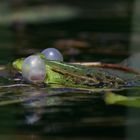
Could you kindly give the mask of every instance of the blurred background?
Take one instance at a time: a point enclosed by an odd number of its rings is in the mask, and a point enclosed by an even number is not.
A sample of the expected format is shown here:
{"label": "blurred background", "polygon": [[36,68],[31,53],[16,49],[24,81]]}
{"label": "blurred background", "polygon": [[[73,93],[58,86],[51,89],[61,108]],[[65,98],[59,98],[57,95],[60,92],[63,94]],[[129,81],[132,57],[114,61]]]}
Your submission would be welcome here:
{"label": "blurred background", "polygon": [[[119,63],[121,62],[130,56],[133,56],[130,66],[139,64],[140,40],[140,34],[139,36],[140,28],[140,1],[136,0],[85,0],[87,1],[81,0],[0,0],[0,65],[4,65],[11,62],[15,59],[21,57],[26,57],[31,54],[37,53],[48,47],[54,47],[59,49],[62,53],[64,57],[64,60],[69,62],[78,61],[84,62],[87,61],[100,61],[108,63]],[[124,136],[125,134],[127,140],[133,138],[139,139],[139,126],[135,125],[133,128],[129,127],[123,131],[123,135],[118,128],[116,129],[119,134]],[[127,119],[130,124],[133,119],[131,118],[139,118],[139,114],[135,111],[130,109],[127,112]],[[26,136],[16,135],[16,139],[36,139],[40,140],[39,136],[29,135]],[[11,136],[5,136],[0,135],[1,139],[11,139]],[[15,130],[9,130],[11,132]],[[104,128],[102,132],[104,132]]]}
{"label": "blurred background", "polygon": [[36,53],[48,47],[54,47],[59,49],[63,53],[65,61],[100,61],[117,63],[128,57],[131,54],[139,51],[139,43],[140,45],[138,29],[139,30],[139,8],[140,3],[136,0],[118,0],[114,1],[110,0],[102,1],[104,0],[86,0],[88,1],[80,0],[66,0],[68,1],[62,0],[1,0],[0,3],[0,64],[5,64],[10,61],[18,57],[24,57],[34,53]]}

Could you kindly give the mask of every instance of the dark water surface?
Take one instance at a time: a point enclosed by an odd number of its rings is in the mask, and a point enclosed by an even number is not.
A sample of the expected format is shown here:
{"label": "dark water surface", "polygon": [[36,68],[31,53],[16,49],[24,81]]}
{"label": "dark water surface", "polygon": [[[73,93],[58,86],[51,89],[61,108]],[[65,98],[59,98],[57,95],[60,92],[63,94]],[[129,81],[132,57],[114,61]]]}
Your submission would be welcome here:
{"label": "dark water surface", "polygon": [[[24,94],[30,98],[25,102],[0,106],[0,140],[42,140],[50,139],[51,140],[61,139],[74,140],[81,140],[85,139],[90,140],[92,139],[97,140],[127,140],[140,139],[140,108],[127,107],[116,105],[106,105],[104,101],[104,92],[100,93],[91,93],[80,91],[72,91],[69,89],[65,89],[55,90],[50,92],[50,88],[32,90],[27,87],[16,88],[0,89],[0,96],[5,95],[0,100],[1,101],[7,97],[12,99],[12,95],[17,95]],[[82,16],[75,19],[57,23],[52,23],[28,24],[19,28],[18,23],[8,26],[1,26],[0,41],[0,64],[5,65],[20,57],[25,57],[31,54],[36,53],[48,47],[56,47],[63,53],[65,61],[71,62],[79,61],[83,62],[90,61],[100,61],[108,63],[119,63],[128,57],[131,53],[130,43],[131,29],[131,17],[127,16],[124,18],[119,17],[111,18],[96,18],[86,17],[85,15],[90,15],[87,7],[84,18]],[[58,93],[54,96],[43,96],[49,93]],[[38,98],[34,100],[30,97],[36,97],[36,93]],[[125,91],[124,94],[128,94],[130,93]],[[5,72],[0,75],[6,74]],[[133,51],[137,53],[137,50]],[[5,83],[6,86],[8,83]]]}

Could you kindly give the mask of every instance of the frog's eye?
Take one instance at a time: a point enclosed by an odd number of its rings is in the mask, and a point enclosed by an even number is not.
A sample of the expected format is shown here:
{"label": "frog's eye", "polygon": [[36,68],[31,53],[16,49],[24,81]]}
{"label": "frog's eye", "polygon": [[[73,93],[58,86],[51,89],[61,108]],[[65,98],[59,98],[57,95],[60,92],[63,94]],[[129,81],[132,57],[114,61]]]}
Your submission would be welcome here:
{"label": "frog's eye", "polygon": [[30,82],[37,83],[39,83],[43,82],[44,78],[45,80],[46,73],[46,69],[45,62],[37,55],[32,55],[28,57],[23,61],[22,68],[22,74],[23,78],[24,78]]}
{"label": "frog's eye", "polygon": [[44,50],[40,53],[44,54],[47,59],[52,60],[59,61],[63,61],[63,56],[62,55],[57,49],[53,48],[48,48]]}

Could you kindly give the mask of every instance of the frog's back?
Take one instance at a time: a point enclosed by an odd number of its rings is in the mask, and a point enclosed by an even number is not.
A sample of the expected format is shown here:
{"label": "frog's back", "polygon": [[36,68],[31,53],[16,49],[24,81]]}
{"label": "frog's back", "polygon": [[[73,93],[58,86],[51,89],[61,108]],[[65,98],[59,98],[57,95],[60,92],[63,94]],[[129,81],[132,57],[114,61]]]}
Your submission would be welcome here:
{"label": "frog's back", "polygon": [[[110,87],[116,87],[124,85],[125,82],[126,81],[119,77],[120,76],[113,75],[109,72],[108,71],[104,71],[104,69],[95,67],[93,68],[89,68],[84,66],[78,65],[74,65],[60,62],[52,61],[46,61],[46,63],[51,69],[53,71],[60,74],[60,75],[64,75],[63,76],[65,83],[66,84],[71,82],[71,84],[81,85],[88,86],[94,86],[105,87],[103,86]],[[61,84],[61,81],[60,82]]]}

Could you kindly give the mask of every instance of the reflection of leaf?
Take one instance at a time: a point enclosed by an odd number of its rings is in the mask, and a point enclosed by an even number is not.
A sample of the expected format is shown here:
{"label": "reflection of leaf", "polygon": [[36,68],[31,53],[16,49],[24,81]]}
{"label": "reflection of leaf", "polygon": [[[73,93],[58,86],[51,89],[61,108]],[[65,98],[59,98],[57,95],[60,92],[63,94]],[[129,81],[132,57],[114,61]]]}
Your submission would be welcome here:
{"label": "reflection of leaf", "polygon": [[108,104],[115,104],[127,106],[134,107],[140,107],[140,97],[135,97],[137,96],[133,97],[135,96],[131,97],[129,97],[121,95],[116,94],[111,92],[107,93],[105,95],[105,102]]}

